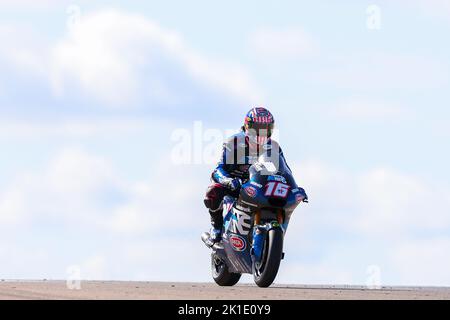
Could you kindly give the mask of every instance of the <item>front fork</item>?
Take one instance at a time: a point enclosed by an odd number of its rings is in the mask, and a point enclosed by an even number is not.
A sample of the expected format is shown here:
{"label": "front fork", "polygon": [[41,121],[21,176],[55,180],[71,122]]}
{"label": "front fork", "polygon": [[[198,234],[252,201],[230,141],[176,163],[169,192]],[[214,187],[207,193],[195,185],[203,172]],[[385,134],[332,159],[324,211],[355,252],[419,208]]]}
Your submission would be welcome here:
{"label": "front fork", "polygon": [[250,252],[253,260],[256,262],[260,262],[262,257],[264,246],[265,240],[269,231],[276,228],[281,228],[284,222],[284,218],[283,213],[280,208],[277,212],[277,220],[271,221],[261,225],[261,214],[259,210],[255,213],[254,221],[253,234],[253,238],[252,247]]}

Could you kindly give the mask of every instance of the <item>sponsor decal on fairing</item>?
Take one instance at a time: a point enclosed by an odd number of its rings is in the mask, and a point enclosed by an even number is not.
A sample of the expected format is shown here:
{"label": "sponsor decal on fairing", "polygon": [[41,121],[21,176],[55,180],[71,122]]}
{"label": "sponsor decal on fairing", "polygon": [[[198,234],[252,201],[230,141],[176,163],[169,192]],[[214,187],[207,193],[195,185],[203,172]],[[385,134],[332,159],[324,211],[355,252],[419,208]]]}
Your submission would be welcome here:
{"label": "sponsor decal on fairing", "polygon": [[245,191],[249,197],[254,198],[256,196],[257,192],[257,191],[254,187],[250,186],[248,186],[244,189]]}
{"label": "sponsor decal on fairing", "polygon": [[245,250],[247,245],[246,244],[246,240],[242,237],[238,235],[233,235],[229,237],[229,242],[234,251],[238,251],[240,252]]}

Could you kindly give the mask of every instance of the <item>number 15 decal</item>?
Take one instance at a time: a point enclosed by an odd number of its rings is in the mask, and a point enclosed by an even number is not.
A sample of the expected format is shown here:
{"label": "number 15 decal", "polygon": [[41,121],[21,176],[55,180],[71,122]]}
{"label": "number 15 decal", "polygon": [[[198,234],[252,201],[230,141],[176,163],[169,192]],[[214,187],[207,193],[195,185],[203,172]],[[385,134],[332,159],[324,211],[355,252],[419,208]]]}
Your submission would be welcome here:
{"label": "number 15 decal", "polygon": [[265,196],[272,196],[276,197],[285,198],[287,197],[290,186],[287,185],[283,183],[279,182],[271,181],[273,182],[268,182],[266,185],[266,189]]}

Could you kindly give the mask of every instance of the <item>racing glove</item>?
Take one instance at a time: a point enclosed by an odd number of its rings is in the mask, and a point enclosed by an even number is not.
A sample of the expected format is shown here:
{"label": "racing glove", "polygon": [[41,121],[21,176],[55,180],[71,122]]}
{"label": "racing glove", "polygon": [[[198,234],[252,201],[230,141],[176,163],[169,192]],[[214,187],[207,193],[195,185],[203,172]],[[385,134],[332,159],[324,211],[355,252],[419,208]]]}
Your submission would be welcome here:
{"label": "racing glove", "polygon": [[226,186],[232,191],[237,191],[241,188],[242,184],[242,183],[241,179],[237,178],[228,178],[226,182]]}
{"label": "racing glove", "polygon": [[303,202],[308,203],[309,201],[308,202],[308,197],[304,189],[299,187],[300,188],[298,188],[301,193],[302,193],[304,197]]}

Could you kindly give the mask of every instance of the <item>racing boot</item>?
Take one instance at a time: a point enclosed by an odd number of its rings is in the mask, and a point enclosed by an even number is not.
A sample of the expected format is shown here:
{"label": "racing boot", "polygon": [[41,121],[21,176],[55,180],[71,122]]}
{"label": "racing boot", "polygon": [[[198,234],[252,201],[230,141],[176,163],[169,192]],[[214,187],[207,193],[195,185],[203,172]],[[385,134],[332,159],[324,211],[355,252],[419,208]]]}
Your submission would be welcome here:
{"label": "racing boot", "polygon": [[210,210],[211,220],[211,224],[212,226],[209,233],[206,232],[202,235],[202,239],[208,247],[211,247],[216,243],[220,242],[222,238],[222,233],[223,219],[222,212],[221,210],[217,210],[216,212]]}

